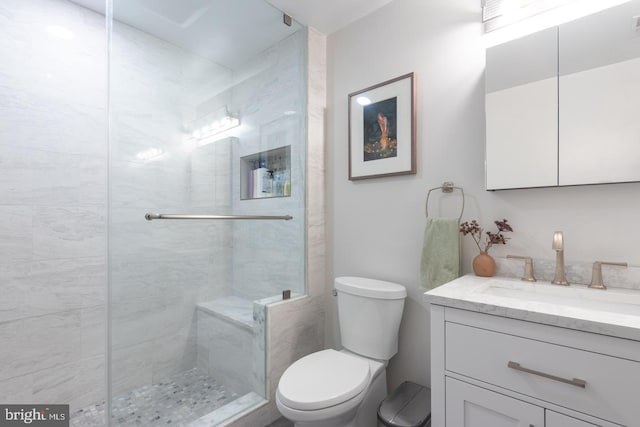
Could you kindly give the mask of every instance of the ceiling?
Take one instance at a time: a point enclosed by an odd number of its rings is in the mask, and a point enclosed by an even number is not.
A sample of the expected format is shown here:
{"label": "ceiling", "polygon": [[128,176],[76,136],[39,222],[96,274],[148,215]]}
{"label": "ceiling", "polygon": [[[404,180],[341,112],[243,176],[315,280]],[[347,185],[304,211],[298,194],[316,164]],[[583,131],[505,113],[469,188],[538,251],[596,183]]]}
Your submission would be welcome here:
{"label": "ceiling", "polygon": [[[212,60],[223,66],[234,69],[261,52],[300,29],[301,25],[309,25],[326,34],[331,33],[368,14],[393,0],[268,0],[271,4],[262,0],[112,0],[114,18],[119,21]],[[70,0],[80,5],[104,14],[106,0]],[[290,28],[282,23],[282,10],[293,17],[295,21]]]}
{"label": "ceiling", "polygon": [[391,2],[393,0],[267,0],[277,8],[287,13],[304,25],[310,26],[328,35],[369,14],[381,7]]}

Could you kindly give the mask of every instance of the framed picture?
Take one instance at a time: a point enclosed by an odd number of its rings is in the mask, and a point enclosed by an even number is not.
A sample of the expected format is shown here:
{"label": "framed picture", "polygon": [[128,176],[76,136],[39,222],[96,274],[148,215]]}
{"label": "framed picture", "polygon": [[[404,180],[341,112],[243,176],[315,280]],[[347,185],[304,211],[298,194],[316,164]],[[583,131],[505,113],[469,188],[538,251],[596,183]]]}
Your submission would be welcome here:
{"label": "framed picture", "polygon": [[414,74],[410,73],[362,90],[349,94],[349,180],[355,180],[416,173],[415,142],[415,97]]}

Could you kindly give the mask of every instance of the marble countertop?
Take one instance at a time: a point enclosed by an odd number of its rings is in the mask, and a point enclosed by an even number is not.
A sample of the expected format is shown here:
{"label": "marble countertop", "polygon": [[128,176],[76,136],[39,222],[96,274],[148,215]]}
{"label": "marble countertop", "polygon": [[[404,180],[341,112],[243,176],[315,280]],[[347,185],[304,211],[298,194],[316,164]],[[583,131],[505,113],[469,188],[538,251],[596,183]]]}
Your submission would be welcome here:
{"label": "marble countertop", "polygon": [[560,286],[544,282],[529,283],[510,278],[485,278],[472,275],[466,275],[425,293],[424,300],[429,303],[517,319],[640,341],[640,291],[636,290],[610,288],[606,290],[591,289],[583,285]]}

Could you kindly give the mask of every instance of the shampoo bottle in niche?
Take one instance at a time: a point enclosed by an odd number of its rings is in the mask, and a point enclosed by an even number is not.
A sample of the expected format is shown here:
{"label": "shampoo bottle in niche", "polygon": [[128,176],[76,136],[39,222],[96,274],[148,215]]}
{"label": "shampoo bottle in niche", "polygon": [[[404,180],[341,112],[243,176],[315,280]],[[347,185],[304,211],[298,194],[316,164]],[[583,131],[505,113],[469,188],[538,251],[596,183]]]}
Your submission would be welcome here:
{"label": "shampoo bottle in niche", "polygon": [[289,169],[284,169],[283,172],[282,176],[283,186],[283,195],[286,196],[291,196],[291,173]]}
{"label": "shampoo bottle in niche", "polygon": [[282,170],[277,168],[273,171],[273,196],[277,196],[276,197],[285,195],[284,194],[284,184],[282,180]]}
{"label": "shampoo bottle in niche", "polygon": [[259,162],[256,162],[256,167],[252,170],[253,176],[253,198],[261,198],[265,196],[262,192],[262,177],[266,170],[264,166],[264,161],[260,160]]}
{"label": "shampoo bottle in niche", "polygon": [[273,168],[273,182],[272,195],[275,197],[279,197],[284,195],[284,183],[282,179],[283,175],[283,171],[282,164],[283,164],[281,155],[278,159]]}
{"label": "shampoo bottle in niche", "polygon": [[271,197],[271,195],[273,184],[273,178],[272,171],[268,170],[264,159],[260,159],[260,167],[254,171],[254,197],[257,198],[267,197]]}
{"label": "shampoo bottle in niche", "polygon": [[246,185],[247,197],[249,199],[253,199],[255,196],[255,186],[254,182],[255,174],[255,170],[258,166],[256,161],[254,161],[250,170],[248,171],[247,176],[247,187]]}
{"label": "shampoo bottle in niche", "polygon": [[272,171],[268,170],[266,166],[265,160],[264,159],[260,161],[259,175],[260,183],[260,189],[261,197],[270,197],[272,194],[273,180],[273,176]]}

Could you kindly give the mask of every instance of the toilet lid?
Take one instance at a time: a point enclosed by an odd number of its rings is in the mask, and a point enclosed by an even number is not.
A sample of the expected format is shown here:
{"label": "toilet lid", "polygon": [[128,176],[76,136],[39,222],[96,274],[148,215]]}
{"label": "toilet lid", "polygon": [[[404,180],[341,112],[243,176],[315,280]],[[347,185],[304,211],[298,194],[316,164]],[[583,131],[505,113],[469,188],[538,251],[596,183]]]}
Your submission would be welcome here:
{"label": "toilet lid", "polygon": [[364,359],[330,349],[317,352],[304,357],[295,362],[285,371],[280,380],[278,388],[278,394],[281,402],[292,409],[307,410],[322,409],[342,403],[356,396],[366,388],[370,379],[369,363]]}

